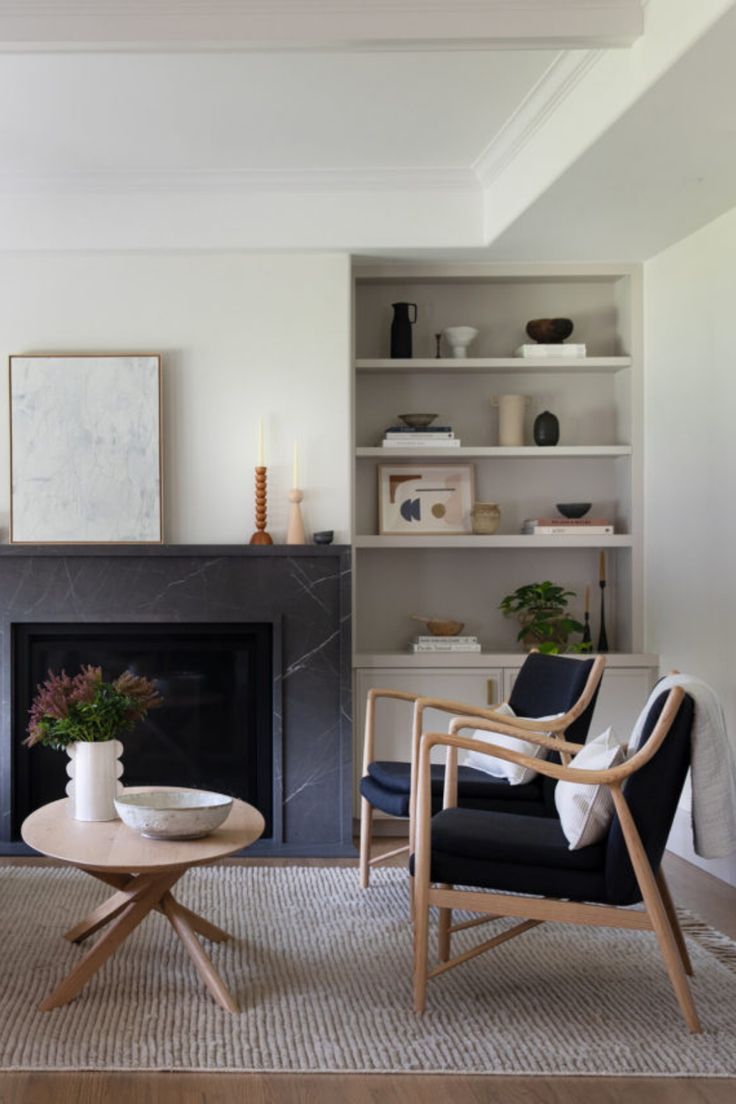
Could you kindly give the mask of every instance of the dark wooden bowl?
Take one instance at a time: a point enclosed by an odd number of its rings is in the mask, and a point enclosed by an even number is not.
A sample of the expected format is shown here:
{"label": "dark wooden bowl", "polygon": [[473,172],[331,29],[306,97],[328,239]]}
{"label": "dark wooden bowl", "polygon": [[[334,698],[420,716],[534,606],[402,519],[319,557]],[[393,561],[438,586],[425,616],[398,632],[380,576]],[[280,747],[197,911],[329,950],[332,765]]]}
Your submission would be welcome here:
{"label": "dark wooden bowl", "polygon": [[572,334],[574,327],[572,320],[564,318],[557,318],[553,319],[538,319],[527,322],[526,332],[530,338],[539,343],[550,344],[562,343]]}

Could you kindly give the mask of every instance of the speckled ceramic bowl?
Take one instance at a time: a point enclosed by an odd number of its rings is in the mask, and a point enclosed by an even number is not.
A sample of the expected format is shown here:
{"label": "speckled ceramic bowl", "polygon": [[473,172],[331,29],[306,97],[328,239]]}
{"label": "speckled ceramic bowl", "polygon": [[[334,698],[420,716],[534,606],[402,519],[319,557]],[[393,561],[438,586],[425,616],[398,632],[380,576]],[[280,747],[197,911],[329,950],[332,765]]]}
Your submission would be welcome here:
{"label": "speckled ceramic bowl", "polygon": [[132,793],[125,792],[115,799],[115,808],[123,823],[147,838],[162,840],[193,840],[206,836],[222,824],[229,814],[233,801],[231,797],[214,792],[184,789],[180,790],[154,790],[146,792]]}

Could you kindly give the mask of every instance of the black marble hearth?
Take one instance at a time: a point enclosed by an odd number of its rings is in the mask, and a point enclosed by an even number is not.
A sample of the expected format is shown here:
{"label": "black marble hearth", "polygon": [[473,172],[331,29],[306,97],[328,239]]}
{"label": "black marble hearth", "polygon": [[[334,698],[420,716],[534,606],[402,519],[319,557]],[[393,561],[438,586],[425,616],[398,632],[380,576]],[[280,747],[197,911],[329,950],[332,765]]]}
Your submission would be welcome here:
{"label": "black marble hearth", "polygon": [[[31,679],[44,655],[68,658],[68,666],[97,654],[111,670],[130,661],[131,638],[143,641],[138,663],[161,666],[167,647],[190,648],[201,666],[208,647],[228,648],[219,638],[231,638],[239,657],[221,665],[232,670],[251,664],[250,682],[271,679],[257,707],[243,690],[238,726],[251,731],[241,783],[233,777],[230,793],[244,787],[250,770],[258,772],[247,793],[269,818],[270,835],[249,850],[253,854],[352,855],[352,734],[350,700],[350,554],[346,547],[134,546],[77,547],[5,546],[0,551],[0,854],[23,853],[17,830],[25,809],[50,798],[55,785],[35,763],[35,782],[28,757],[55,753],[20,746]],[[161,761],[138,754],[133,740],[125,773],[131,780],[161,783]],[[176,770],[199,771],[193,751],[202,736],[192,729]],[[220,718],[230,716],[221,701],[234,677],[226,673],[213,680]],[[173,658],[174,701],[185,699],[181,659]],[[258,658],[248,659],[251,638],[260,640]],[[49,769],[61,788],[60,762],[54,759]],[[270,758],[266,765],[263,758],[266,735]],[[263,721],[263,702],[268,704],[269,716]],[[214,778],[223,767],[210,765]],[[237,754],[237,739],[227,750]]]}

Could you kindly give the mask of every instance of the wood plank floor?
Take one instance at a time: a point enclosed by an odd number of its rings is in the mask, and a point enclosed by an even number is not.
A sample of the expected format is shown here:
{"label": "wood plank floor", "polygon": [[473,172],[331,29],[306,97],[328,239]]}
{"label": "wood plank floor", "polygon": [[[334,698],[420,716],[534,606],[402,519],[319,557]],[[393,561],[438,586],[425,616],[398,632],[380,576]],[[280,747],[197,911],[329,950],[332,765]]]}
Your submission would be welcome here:
{"label": "wood plank floor", "polygon": [[[0,1074],[0,1104],[209,1104],[424,1104],[431,1101],[453,1104],[624,1104],[731,1104],[736,1095],[736,1080],[628,1078],[381,1075],[203,1074],[145,1073],[38,1073]],[[716,928],[736,939],[736,891],[675,856],[669,855],[665,867],[675,902],[691,909]],[[325,860],[280,860],[279,865],[329,865]],[[398,840],[384,839],[379,844],[386,852],[399,844]],[[334,860],[334,864],[354,866],[353,860]],[[0,862],[27,863],[39,860],[13,859]],[[274,860],[249,860],[266,866]]]}

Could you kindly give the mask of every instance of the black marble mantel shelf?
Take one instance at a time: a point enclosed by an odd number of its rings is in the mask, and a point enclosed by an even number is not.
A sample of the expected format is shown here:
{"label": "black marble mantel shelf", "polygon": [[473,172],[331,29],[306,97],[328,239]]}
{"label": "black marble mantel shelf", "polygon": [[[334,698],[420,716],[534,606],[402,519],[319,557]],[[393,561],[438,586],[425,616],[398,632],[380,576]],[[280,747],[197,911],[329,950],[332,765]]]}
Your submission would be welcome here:
{"label": "black marble mantel shelf", "polygon": [[274,831],[272,838],[261,840],[249,850],[252,854],[325,856],[352,855],[351,586],[351,556],[349,545],[254,545],[234,544],[0,545],[0,854],[24,853],[13,826],[15,755],[28,753],[19,744],[23,728],[13,712],[17,626],[42,623],[270,623],[273,628]]}
{"label": "black marble mantel shelf", "polygon": [[84,556],[144,556],[159,557],[163,556],[250,557],[332,557],[350,553],[350,546],[337,544],[325,545],[296,545],[184,544],[6,544],[0,546],[0,556],[48,556],[61,557]]}

